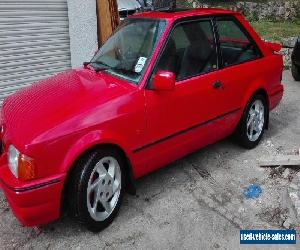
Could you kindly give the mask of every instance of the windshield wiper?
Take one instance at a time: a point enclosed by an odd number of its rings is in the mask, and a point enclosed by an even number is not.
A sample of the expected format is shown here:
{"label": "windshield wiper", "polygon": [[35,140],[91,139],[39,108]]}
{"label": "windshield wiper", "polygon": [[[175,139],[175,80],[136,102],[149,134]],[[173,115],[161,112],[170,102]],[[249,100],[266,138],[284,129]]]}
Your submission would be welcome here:
{"label": "windshield wiper", "polygon": [[113,68],[113,67],[103,62],[97,62],[99,61],[92,62],[92,61],[90,62],[85,62],[82,64],[86,67],[87,65],[91,65],[94,69],[96,72],[109,69]]}
{"label": "windshield wiper", "polygon": [[110,69],[129,73],[133,75],[137,75],[137,73],[131,69],[126,69],[125,67],[119,66],[112,66],[107,64],[103,62],[100,62],[96,61],[94,62],[84,62],[84,66],[91,65],[94,69],[97,72]]}

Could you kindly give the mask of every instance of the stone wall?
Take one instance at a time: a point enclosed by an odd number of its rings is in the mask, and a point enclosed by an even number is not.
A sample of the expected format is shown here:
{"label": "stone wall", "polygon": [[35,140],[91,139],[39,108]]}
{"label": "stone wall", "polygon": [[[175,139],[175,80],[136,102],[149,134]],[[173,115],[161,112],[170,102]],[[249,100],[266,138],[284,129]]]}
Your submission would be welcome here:
{"label": "stone wall", "polygon": [[253,20],[260,20],[264,19],[277,20],[291,20],[295,19],[299,15],[300,7],[300,1],[282,1],[256,2],[251,2],[237,2],[235,9],[241,12],[249,18]]}
{"label": "stone wall", "polygon": [[296,42],[297,38],[298,37],[292,37],[284,39],[282,44],[283,48],[282,47],[281,54],[283,55],[284,65],[286,68],[291,67],[291,57],[293,50],[293,48]]}
{"label": "stone wall", "polygon": [[260,20],[264,19],[275,20],[291,20],[295,19],[300,16],[300,0],[290,0],[282,1],[284,0],[274,1],[257,2],[253,1],[226,1],[226,3],[216,3],[198,0],[189,0],[185,1],[191,6],[196,7],[217,7],[226,8],[241,12],[251,20]]}
{"label": "stone wall", "polygon": [[[187,0],[185,5],[185,7],[193,7],[195,8],[200,7],[207,8],[211,7],[218,8],[225,8],[230,9],[241,12],[242,14],[246,16],[248,20],[293,20],[300,17],[300,0],[274,1],[257,2],[253,1],[227,1],[226,4],[220,4],[199,0]],[[291,56],[293,49],[295,43],[297,38],[295,37],[291,37],[289,38],[283,39],[283,48],[280,53],[283,55],[284,63],[285,67],[291,67]]]}

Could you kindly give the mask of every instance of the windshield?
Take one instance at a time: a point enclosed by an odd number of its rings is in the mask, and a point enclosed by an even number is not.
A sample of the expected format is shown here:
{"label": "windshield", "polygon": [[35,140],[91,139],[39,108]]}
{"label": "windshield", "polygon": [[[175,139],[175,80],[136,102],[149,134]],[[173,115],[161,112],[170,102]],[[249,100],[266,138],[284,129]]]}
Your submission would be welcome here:
{"label": "windshield", "polygon": [[104,70],[111,74],[125,79],[138,84],[141,77],[148,64],[154,49],[165,27],[165,22],[160,20],[132,18],[124,21],[100,49],[91,61],[91,65],[97,70]]}

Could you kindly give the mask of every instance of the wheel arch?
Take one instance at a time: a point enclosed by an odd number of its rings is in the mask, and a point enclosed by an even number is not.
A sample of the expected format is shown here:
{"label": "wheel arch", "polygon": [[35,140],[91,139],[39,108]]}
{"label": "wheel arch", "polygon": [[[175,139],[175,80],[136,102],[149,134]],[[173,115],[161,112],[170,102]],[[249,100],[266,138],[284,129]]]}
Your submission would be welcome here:
{"label": "wheel arch", "polygon": [[118,144],[110,143],[98,143],[88,148],[83,152],[79,155],[77,157],[72,164],[69,169],[67,173],[67,179],[70,174],[73,168],[77,161],[86,155],[94,151],[95,150],[101,150],[101,148],[111,148],[112,150],[116,150],[123,158],[125,163],[126,179],[127,183],[126,184],[128,193],[135,194],[136,192],[135,179],[133,173],[132,167],[129,159],[127,156],[126,152]]}
{"label": "wheel arch", "polygon": [[132,167],[130,160],[123,144],[118,141],[105,137],[103,132],[98,131],[94,131],[79,139],[68,151],[65,158],[63,165],[63,170],[66,174],[66,178],[63,189],[61,206],[65,208],[66,192],[67,188],[72,171],[77,162],[83,157],[90,153],[94,150],[101,150],[102,147],[110,147],[116,150],[124,157],[126,176],[126,191],[129,193],[134,195],[136,192],[136,185]]}
{"label": "wheel arch", "polygon": [[[253,96],[258,94],[263,96],[265,98],[267,106],[268,111],[269,111],[270,103],[270,101],[267,90],[263,87],[260,86],[255,89],[248,92],[250,93],[246,96],[246,97],[243,102],[243,112],[244,112],[248,102]],[[267,112],[266,123],[266,129],[270,128],[269,127],[269,112]]]}

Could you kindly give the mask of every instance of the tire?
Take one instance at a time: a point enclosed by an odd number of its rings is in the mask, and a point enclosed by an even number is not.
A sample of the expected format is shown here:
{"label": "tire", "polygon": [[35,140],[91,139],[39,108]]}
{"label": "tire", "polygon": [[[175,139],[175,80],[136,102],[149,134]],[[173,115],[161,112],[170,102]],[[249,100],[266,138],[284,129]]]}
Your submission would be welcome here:
{"label": "tire", "polygon": [[295,80],[296,81],[300,81],[300,68],[298,67],[294,64],[292,64],[292,68],[291,69],[292,75]]}
{"label": "tire", "polygon": [[[266,127],[268,116],[269,118],[269,112],[267,102],[264,96],[260,94],[254,94],[249,101],[245,109],[236,131],[235,134],[238,143],[243,147],[249,149],[253,149],[258,145],[262,138]],[[252,138],[251,135],[251,130],[252,132]],[[255,111],[254,109],[255,106]]]}
{"label": "tire", "polygon": [[93,232],[98,232],[109,226],[117,215],[121,205],[125,188],[125,160],[119,152],[115,148],[109,147],[101,147],[88,153],[79,159],[71,171],[68,181],[67,194],[69,209],[72,216],[81,223],[89,230]]}

